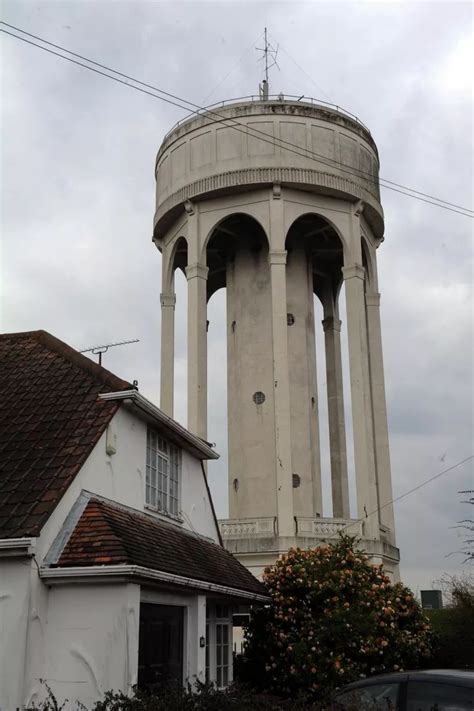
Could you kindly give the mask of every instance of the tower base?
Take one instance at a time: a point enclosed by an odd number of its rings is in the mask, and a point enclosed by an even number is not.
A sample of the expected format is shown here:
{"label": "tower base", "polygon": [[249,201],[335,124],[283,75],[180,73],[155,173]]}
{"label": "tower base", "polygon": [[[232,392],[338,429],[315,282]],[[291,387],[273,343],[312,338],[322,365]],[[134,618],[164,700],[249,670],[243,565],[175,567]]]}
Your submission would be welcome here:
{"label": "tower base", "polygon": [[367,554],[371,563],[375,565],[383,564],[386,572],[395,583],[399,580],[399,549],[388,541],[389,531],[380,529],[381,536],[378,540],[364,538],[363,522],[352,519],[295,518],[295,535],[290,537],[279,536],[276,527],[276,518],[230,519],[220,520],[219,524],[224,546],[253,574],[261,580],[265,568],[274,564],[278,558],[292,548],[310,549],[326,543],[336,542],[341,531],[357,538],[361,549]]}

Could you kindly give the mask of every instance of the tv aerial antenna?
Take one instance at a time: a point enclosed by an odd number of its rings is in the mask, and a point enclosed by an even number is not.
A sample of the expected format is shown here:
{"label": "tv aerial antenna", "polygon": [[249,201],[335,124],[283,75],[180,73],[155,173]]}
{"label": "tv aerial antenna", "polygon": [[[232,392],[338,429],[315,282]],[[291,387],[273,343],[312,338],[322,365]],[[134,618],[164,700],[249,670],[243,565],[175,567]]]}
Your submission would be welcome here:
{"label": "tv aerial antenna", "polygon": [[98,361],[99,365],[102,365],[102,355],[107,352],[109,348],[129,344],[135,343],[139,342],[139,339],[134,339],[125,341],[100,345],[85,349],[80,351],[80,353],[86,353],[90,352],[95,355],[98,355]]}
{"label": "tv aerial antenna", "polygon": [[265,69],[265,76],[259,87],[260,100],[268,100],[269,96],[269,69],[275,66],[280,70],[277,60],[279,45],[275,48],[268,40],[267,29],[265,26],[264,31],[264,47],[260,48],[256,46],[256,50],[263,53],[259,60],[260,61],[264,61]]}

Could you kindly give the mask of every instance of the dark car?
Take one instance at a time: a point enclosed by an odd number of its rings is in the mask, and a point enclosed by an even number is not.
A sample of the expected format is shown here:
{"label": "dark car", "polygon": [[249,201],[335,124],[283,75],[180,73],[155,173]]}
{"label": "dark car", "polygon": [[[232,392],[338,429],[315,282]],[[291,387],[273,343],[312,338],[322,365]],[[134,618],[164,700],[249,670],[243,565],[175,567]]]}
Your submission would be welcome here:
{"label": "dark car", "polygon": [[332,704],[332,711],[474,711],[474,671],[442,670],[428,670],[424,671],[394,673],[375,676],[348,685],[335,694]]}

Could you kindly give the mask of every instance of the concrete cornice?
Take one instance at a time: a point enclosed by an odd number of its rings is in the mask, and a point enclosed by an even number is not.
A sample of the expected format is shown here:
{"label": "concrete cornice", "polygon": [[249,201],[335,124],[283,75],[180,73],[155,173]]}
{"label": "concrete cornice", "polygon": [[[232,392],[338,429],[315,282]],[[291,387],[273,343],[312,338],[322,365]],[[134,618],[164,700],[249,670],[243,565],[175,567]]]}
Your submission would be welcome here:
{"label": "concrete cornice", "polygon": [[365,296],[366,305],[369,306],[379,306],[380,304],[380,300],[381,296],[380,293],[374,292],[370,293],[367,293]]}
{"label": "concrete cornice", "polygon": [[287,259],[287,250],[273,250],[268,253],[268,261],[270,265],[286,265]]}
{"label": "concrete cornice", "polygon": [[163,291],[160,295],[160,300],[161,306],[166,307],[174,307],[176,303],[176,294],[174,293],[163,293]]}
{"label": "concrete cornice", "polygon": [[329,331],[327,330],[332,330],[340,332],[341,330],[342,321],[331,316],[323,319],[322,322],[324,332]]}
{"label": "concrete cornice", "polygon": [[103,566],[82,566],[63,568],[40,568],[40,576],[42,580],[50,585],[78,582],[84,583],[120,581],[132,578],[174,585],[191,589],[209,592],[261,602],[268,602],[269,596],[262,595],[218,584],[156,570],[134,565],[105,565]]}
{"label": "concrete cornice", "polygon": [[365,275],[365,270],[363,266],[356,263],[356,264],[345,266],[342,269],[344,280],[347,280],[353,278],[357,278],[363,280]]}
{"label": "concrete cornice", "polygon": [[156,226],[168,212],[194,198],[230,188],[258,185],[307,185],[329,189],[355,197],[363,201],[377,213],[383,225],[383,214],[376,186],[368,181],[365,188],[349,178],[335,174],[307,168],[291,167],[262,167],[260,168],[248,168],[211,175],[189,183],[170,195],[158,205],[154,221]]}
{"label": "concrete cornice", "polygon": [[202,264],[198,263],[188,265],[185,269],[186,273],[186,277],[188,281],[194,278],[201,278],[207,280],[209,269],[208,267]]}
{"label": "concrete cornice", "polygon": [[157,423],[163,426],[174,434],[177,441],[188,451],[194,454],[199,453],[201,459],[218,459],[220,455],[215,451],[202,439],[190,432],[180,424],[166,414],[136,390],[128,390],[101,394],[99,397],[104,400],[123,401],[129,402],[147,415]]}

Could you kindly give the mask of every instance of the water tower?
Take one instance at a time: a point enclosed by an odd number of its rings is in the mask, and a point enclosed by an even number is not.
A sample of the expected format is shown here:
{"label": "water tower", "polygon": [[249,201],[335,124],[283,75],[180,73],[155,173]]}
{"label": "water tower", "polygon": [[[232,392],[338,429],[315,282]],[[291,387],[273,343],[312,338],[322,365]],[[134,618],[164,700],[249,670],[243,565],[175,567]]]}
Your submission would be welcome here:
{"label": "water tower", "polygon": [[[399,555],[395,540],[381,336],[376,251],[383,240],[384,224],[378,184],[378,152],[370,132],[357,118],[339,108],[301,97],[269,96],[267,89],[259,96],[226,102],[181,121],[165,137],[156,158],[156,209],[153,238],[162,255],[161,409],[173,416],[175,269],[185,271],[188,288],[188,428],[202,438],[207,438],[207,302],[222,286],[227,289],[228,463],[230,518],[220,523],[225,545],[256,575],[291,546],[311,547],[337,536],[341,529],[360,537],[373,562],[381,562],[397,577]],[[323,517],[313,294],[322,303],[325,350],[333,518]],[[341,347],[341,317],[338,302],[343,282],[345,286],[352,422],[358,522],[350,519]]]}

